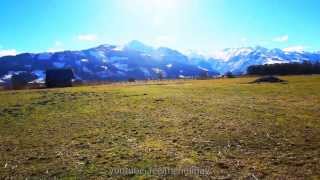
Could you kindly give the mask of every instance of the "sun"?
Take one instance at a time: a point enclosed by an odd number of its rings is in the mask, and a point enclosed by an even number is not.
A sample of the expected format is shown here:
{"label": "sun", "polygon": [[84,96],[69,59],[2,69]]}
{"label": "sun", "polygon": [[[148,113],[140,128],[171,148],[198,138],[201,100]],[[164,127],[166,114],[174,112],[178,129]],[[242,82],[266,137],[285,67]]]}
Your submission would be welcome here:
{"label": "sun", "polygon": [[146,24],[157,27],[164,27],[165,25],[172,26],[170,23],[173,19],[175,19],[179,17],[179,13],[181,8],[188,0],[118,0],[119,4],[121,2],[120,6],[122,7],[121,9],[125,11],[124,13],[130,15],[127,17],[139,17],[139,20],[143,21],[145,25]]}
{"label": "sun", "polygon": [[150,3],[151,6],[155,9],[166,9],[170,10],[168,9],[173,9],[177,8],[178,2],[178,0],[142,0],[145,1],[148,3]]}
{"label": "sun", "polygon": [[176,8],[180,0],[127,0],[130,1],[130,4],[134,4],[138,6],[148,8],[146,9],[159,10],[172,9]]}
{"label": "sun", "polygon": [[179,3],[183,3],[185,1],[181,0],[121,0],[123,1],[120,1],[123,7],[124,5],[127,9],[132,10],[138,10],[143,11],[149,13],[158,13],[160,12],[173,10],[178,8],[179,7]]}

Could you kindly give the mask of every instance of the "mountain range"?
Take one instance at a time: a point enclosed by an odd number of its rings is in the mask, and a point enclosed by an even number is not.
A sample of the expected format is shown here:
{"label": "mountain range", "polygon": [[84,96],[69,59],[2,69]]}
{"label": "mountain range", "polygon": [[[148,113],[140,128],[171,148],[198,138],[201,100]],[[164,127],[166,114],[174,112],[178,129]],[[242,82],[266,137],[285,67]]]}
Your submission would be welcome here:
{"label": "mountain range", "polygon": [[194,77],[205,73],[210,76],[213,76],[230,72],[237,74],[242,74],[246,73],[246,69],[251,65],[298,62],[308,61],[313,63],[320,62],[320,52],[290,51],[286,51],[279,49],[268,49],[260,46],[254,47],[232,48],[225,49],[208,57],[199,53],[191,52],[183,53],[176,50],[165,47],[155,48],[135,40],[123,46],[118,46],[105,44],[94,48],[78,51],[65,51],[52,53],[48,52],[42,53],[25,53],[14,56],[8,56],[0,57],[0,82],[4,82],[9,81],[12,75],[27,71],[36,77],[36,81],[43,81],[45,76],[45,70],[56,68],[72,68],[77,79],[88,81],[94,81],[107,80],[111,81],[126,80],[130,78],[139,79],[157,79],[160,75],[168,79]]}

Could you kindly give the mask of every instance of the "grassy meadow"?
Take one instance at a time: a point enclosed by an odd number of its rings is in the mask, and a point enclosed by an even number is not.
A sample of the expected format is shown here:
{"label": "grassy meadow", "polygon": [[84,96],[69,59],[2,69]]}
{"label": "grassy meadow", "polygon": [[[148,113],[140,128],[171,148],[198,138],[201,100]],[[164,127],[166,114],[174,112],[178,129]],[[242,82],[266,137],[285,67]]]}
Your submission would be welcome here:
{"label": "grassy meadow", "polygon": [[[127,178],[140,179],[155,179],[159,178],[178,179],[199,179],[203,178],[232,179],[320,179],[320,76],[281,76],[289,83],[276,83],[250,84],[255,78],[251,77],[230,79],[166,81],[143,84],[138,83],[76,87],[70,88],[14,91],[0,91],[0,179],[11,178],[56,178],[74,179],[78,178],[101,179],[123,179]],[[148,169],[157,167],[183,168],[194,167],[209,169],[210,173],[204,176],[198,174],[174,175],[140,174],[116,175],[110,173],[111,168],[131,168]]]}

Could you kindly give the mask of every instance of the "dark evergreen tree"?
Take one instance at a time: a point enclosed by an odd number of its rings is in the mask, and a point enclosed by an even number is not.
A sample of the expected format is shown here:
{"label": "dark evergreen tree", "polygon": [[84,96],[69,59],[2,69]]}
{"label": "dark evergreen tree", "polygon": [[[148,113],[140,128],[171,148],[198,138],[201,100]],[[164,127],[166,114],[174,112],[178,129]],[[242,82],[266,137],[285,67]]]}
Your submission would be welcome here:
{"label": "dark evergreen tree", "polygon": [[249,66],[247,69],[247,74],[252,75],[290,75],[309,74],[320,74],[320,63],[318,62],[313,64],[307,61],[302,62],[304,63],[293,63],[273,64],[257,65]]}

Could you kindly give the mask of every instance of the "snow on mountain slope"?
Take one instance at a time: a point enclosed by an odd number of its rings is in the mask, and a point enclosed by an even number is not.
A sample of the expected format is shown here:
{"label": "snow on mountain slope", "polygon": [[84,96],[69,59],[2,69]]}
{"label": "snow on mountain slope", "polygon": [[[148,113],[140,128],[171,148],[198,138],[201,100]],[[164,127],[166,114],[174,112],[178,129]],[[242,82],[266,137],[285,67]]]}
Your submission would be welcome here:
{"label": "snow on mountain slope", "polygon": [[136,40],[134,40],[130,42],[123,47],[128,50],[132,50],[141,52],[146,53],[151,53],[154,49],[153,47],[143,44],[143,43]]}
{"label": "snow on mountain slope", "polygon": [[80,51],[67,51],[51,53],[30,54],[30,53],[19,54],[15,56],[6,56],[0,58],[0,80],[4,82],[8,81],[13,74],[21,72],[29,72],[37,76],[40,81],[44,79],[45,70],[53,68],[73,68],[76,77],[87,81],[96,80],[126,80],[130,78],[141,79],[153,79],[158,78],[160,72],[166,78],[174,78],[198,76],[204,72],[208,72],[209,76],[217,75],[218,73],[223,74],[230,71],[236,74],[241,74],[245,73],[247,68],[252,65],[282,63],[309,61],[313,63],[320,61],[320,52],[286,51],[279,49],[268,49],[259,46],[255,47],[233,48],[225,49],[212,55],[204,54],[194,51],[183,53],[176,50],[165,47],[155,48],[137,41],[133,41],[123,46],[117,46],[105,44],[94,48]]}
{"label": "snow on mountain slope", "polygon": [[212,58],[222,60],[227,61],[233,57],[238,56],[245,56],[252,52],[253,50],[253,48],[249,47],[247,48],[231,48],[225,49],[221,51],[218,51],[213,54]]}

